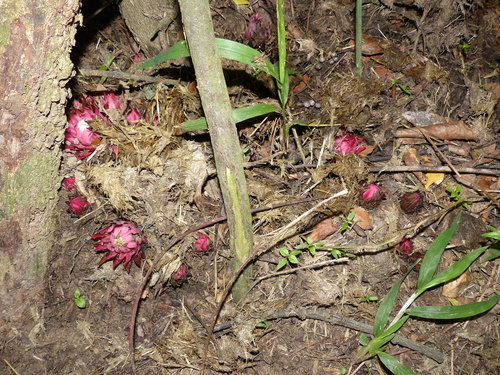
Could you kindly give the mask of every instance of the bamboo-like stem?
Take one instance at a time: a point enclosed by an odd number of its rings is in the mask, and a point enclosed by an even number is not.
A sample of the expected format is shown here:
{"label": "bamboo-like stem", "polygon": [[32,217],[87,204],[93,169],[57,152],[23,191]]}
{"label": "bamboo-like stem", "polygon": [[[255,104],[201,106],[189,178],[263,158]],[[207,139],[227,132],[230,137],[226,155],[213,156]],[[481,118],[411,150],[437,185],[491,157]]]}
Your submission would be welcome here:
{"label": "bamboo-like stem", "polygon": [[356,0],[356,12],[355,21],[356,25],[355,42],[355,56],[357,71],[360,78],[362,75],[362,0]]}
{"label": "bamboo-like stem", "polygon": [[[243,159],[237,131],[232,116],[231,106],[216,45],[208,0],[180,0],[179,2],[185,33],[189,46],[197,80],[197,85],[208,126],[216,165],[217,174],[222,192],[230,235],[230,245],[235,254],[233,269],[238,269],[245,261],[253,249],[252,225],[249,199],[243,167]],[[246,293],[250,285],[251,277],[251,270],[247,268],[233,288],[233,297],[237,300]]]}

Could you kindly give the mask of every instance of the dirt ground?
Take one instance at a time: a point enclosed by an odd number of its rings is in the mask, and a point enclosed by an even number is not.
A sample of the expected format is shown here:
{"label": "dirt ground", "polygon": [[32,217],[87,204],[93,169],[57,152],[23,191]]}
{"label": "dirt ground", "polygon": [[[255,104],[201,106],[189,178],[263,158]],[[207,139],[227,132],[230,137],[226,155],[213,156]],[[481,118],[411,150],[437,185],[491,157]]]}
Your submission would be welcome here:
{"label": "dirt ground", "polygon": [[[197,230],[170,249],[155,270],[143,294],[135,328],[135,355],[138,374],[196,374],[206,365],[205,374],[390,374],[376,358],[356,363],[359,331],[351,321],[372,325],[380,301],[414,261],[421,258],[437,235],[449,226],[458,210],[445,211],[456,199],[450,189],[469,202],[457,233],[443,257],[441,269],[488,242],[480,235],[499,225],[498,197],[500,192],[498,134],[499,1],[372,0],[363,5],[363,77],[357,77],[354,46],[354,1],[285,1],[289,68],[297,73],[291,77],[288,117],[303,124],[293,126],[286,140],[280,115],[270,115],[238,125],[252,208],[287,202],[287,206],[254,214],[254,234],[258,245],[326,197],[347,188],[347,194],[326,203],[304,218],[290,236],[260,256],[253,264],[254,287],[239,304],[229,297],[223,306],[213,339],[206,349],[207,332],[223,290],[231,277],[231,253],[224,221],[199,231],[210,238],[210,250],[196,251]],[[95,153],[79,160],[67,149],[60,176],[75,177],[76,187],[69,191],[61,187],[58,243],[49,257],[44,310],[32,312],[39,323],[27,342],[4,338],[2,374],[32,374],[36,373],[84,375],[130,374],[129,327],[135,294],[150,263],[169,241],[189,229],[223,214],[208,131],[182,131],[180,123],[203,115],[196,92],[195,77],[188,59],[170,61],[148,71],[136,70],[147,59],[114,4],[97,13],[99,7],[83,2],[84,25],[79,32],[73,58],[78,69],[73,88],[74,100],[91,95],[108,120],[89,123],[102,137]],[[499,307],[472,319],[457,321],[409,320],[399,334],[442,353],[441,363],[403,345],[389,345],[386,351],[419,374],[492,374],[500,372]],[[232,0],[210,1],[217,36],[246,43],[265,53],[274,62],[277,58],[275,1],[250,1],[250,5],[236,6]],[[129,274],[120,263],[114,270],[110,261],[97,266],[104,253],[96,253],[92,235],[107,225],[105,221],[120,218],[135,223],[146,239],[140,267],[132,264]],[[417,299],[418,306],[476,302],[498,294],[499,262],[481,260],[472,265],[459,285],[435,288]],[[279,104],[275,83],[263,73],[253,77],[251,69],[238,63],[223,61],[230,95],[234,107],[260,103]],[[323,244],[313,257],[307,250],[299,256],[299,262],[276,271],[282,247],[291,251],[308,237]],[[176,81],[161,83],[81,74],[83,69],[97,69],[107,64],[107,71],[129,72]],[[418,273],[411,271],[397,299],[398,308],[415,289]],[[119,111],[102,107],[102,95],[113,91],[122,103]],[[91,204],[78,215],[67,204],[76,196],[82,196]],[[335,145],[343,137],[354,142],[354,153],[343,155]],[[424,138],[414,127],[437,124],[436,132]],[[175,41],[183,34],[175,21],[165,35]],[[366,201],[362,195],[370,183],[380,188],[376,196]],[[136,123],[127,122],[124,116],[136,107],[142,118]],[[16,349],[32,353],[30,364],[15,358]],[[87,304],[81,309],[75,303],[76,289]],[[187,267],[187,278],[176,275],[181,264]],[[403,236],[412,242],[410,251],[400,245]],[[456,174],[446,169],[450,163],[458,169]],[[337,259],[331,257],[331,249],[338,249]],[[309,197],[321,197],[314,201],[299,201]]]}

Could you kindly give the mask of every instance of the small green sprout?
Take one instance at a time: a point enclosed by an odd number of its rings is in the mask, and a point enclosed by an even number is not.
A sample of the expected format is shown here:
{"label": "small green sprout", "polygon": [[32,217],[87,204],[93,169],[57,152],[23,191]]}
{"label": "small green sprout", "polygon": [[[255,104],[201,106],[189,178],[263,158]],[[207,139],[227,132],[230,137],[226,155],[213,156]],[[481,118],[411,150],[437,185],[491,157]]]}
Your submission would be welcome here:
{"label": "small green sprout", "polygon": [[[454,188],[450,187],[446,188],[446,191],[450,194],[450,198],[454,201],[458,201],[464,198],[461,197],[462,186],[460,185],[459,185]],[[470,202],[468,202],[464,201],[462,205],[464,208],[468,209],[470,206]]]}
{"label": "small green sprout", "polygon": [[408,95],[412,95],[411,88],[410,90],[409,86],[408,86],[398,83],[397,79],[394,79],[390,85],[389,88],[391,88],[395,86],[396,85],[405,93]]}
{"label": "small green sprout", "polygon": [[284,248],[280,248],[279,251],[280,255],[284,258],[279,261],[279,262],[276,268],[277,271],[281,269],[287,265],[288,264],[295,264],[295,265],[299,263],[297,256],[303,253],[299,250],[294,250],[290,252],[288,249]]}
{"label": "small green sprout", "polygon": [[261,329],[266,329],[270,326],[269,325],[266,319],[263,320],[258,323],[257,323],[255,327]]}
{"label": "small green sprout", "polygon": [[79,289],[75,289],[74,294],[74,301],[77,307],[81,309],[87,308],[86,307],[86,301],[81,295],[81,293]]}
{"label": "small green sprout", "polygon": [[307,249],[313,257],[315,254],[317,249],[321,248],[324,246],[324,242],[315,242],[309,237],[301,237],[305,242],[295,247],[296,250],[300,250]]}
{"label": "small green sprout", "polygon": [[347,217],[343,222],[341,227],[340,230],[341,233],[345,231],[353,226],[353,221],[355,216],[355,212],[353,211],[354,212],[350,212]]}
{"label": "small green sprout", "polygon": [[464,41],[458,45],[458,49],[459,48],[462,50],[464,54],[467,54],[471,46],[471,45]]}
{"label": "small green sprout", "polygon": [[376,296],[366,296],[362,298],[361,297],[360,302],[364,302],[368,303],[371,302],[375,302],[379,300],[380,299]]}
{"label": "small green sprout", "polygon": [[489,238],[496,241],[490,246],[490,247],[489,251],[484,261],[484,262],[489,261],[496,259],[500,257],[500,229],[492,226],[488,226],[489,232],[482,234],[482,236]]}

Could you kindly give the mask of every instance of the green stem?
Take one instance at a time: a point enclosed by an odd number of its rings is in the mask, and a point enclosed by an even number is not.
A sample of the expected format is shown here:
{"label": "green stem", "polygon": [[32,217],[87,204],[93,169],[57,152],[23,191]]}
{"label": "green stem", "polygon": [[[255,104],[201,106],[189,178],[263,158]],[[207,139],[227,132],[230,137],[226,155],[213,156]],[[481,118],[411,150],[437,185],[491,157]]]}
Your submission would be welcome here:
{"label": "green stem", "polygon": [[362,78],[362,69],[363,71],[362,62],[362,0],[356,0],[356,13],[355,20],[356,26],[355,45],[356,43],[355,52],[355,57],[358,76]]}

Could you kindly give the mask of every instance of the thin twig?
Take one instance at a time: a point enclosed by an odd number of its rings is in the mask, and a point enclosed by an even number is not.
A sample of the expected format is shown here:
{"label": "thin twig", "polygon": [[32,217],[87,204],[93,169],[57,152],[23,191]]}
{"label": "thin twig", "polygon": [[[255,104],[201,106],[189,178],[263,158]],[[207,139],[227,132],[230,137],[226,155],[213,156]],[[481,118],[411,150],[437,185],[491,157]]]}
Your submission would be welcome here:
{"label": "thin twig", "polygon": [[[446,166],[384,166],[382,167],[374,166],[369,168],[369,171],[373,173],[389,173],[412,172],[428,172],[451,173],[455,173],[450,167]],[[465,174],[488,175],[500,177],[500,169],[474,168],[454,167],[456,172]]]}
{"label": "thin twig", "polygon": [[177,80],[163,78],[131,73],[127,72],[113,71],[104,71],[92,69],[78,68],[79,72],[84,76],[101,76],[111,78],[126,80],[131,80],[148,82],[159,83],[163,83],[169,85],[175,85],[180,82]]}

